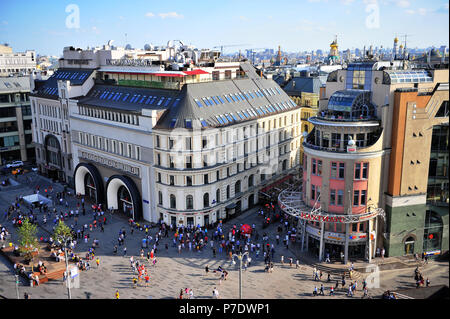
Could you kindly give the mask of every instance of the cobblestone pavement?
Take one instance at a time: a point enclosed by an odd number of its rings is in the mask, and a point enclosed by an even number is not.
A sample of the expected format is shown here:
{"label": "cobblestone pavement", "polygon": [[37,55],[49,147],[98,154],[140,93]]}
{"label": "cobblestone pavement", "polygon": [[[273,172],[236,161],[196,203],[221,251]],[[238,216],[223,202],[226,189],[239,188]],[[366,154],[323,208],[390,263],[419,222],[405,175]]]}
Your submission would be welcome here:
{"label": "cobblestone pavement", "polygon": [[[108,220],[103,233],[98,229],[91,231],[89,244],[80,241],[74,251],[83,257],[95,238],[100,241],[100,246],[96,250],[96,257],[100,257],[100,267],[91,262],[91,270],[80,272],[80,288],[71,289],[72,298],[85,299],[113,298],[116,290],[120,291],[120,298],[161,299],[171,299],[179,297],[180,289],[189,288],[193,289],[195,298],[212,298],[212,290],[217,287],[221,298],[233,299],[239,297],[239,273],[238,262],[233,266],[223,252],[214,257],[209,243],[207,248],[200,252],[189,251],[187,248],[179,254],[177,248],[172,247],[173,232],[169,232],[169,238],[162,238],[156,254],[157,260],[156,266],[150,265],[145,258],[143,261],[150,273],[150,283],[148,287],[143,284],[134,289],[132,282],[133,275],[129,258],[132,254],[137,259],[141,248],[141,240],[146,234],[137,230],[132,234],[125,217],[118,215],[107,215]],[[268,233],[269,241],[275,245],[275,268],[273,273],[264,272],[264,262],[262,257],[257,258],[253,252],[251,266],[242,272],[243,298],[266,299],[329,298],[352,298],[346,296],[346,290],[336,290],[334,296],[329,297],[329,287],[334,285],[338,277],[332,277],[333,281],[328,284],[325,273],[321,282],[314,281],[312,276],[313,268],[303,262],[300,254],[300,269],[279,262],[282,254],[287,261],[289,257],[295,258],[293,252],[285,248],[281,240],[279,245],[275,244],[276,223],[262,230],[262,219],[257,213],[257,209],[253,209],[225,223],[224,230],[241,223],[256,224],[259,234]],[[3,211],[14,201],[16,196],[32,194],[36,185],[40,185],[41,193],[52,184],[55,192],[63,190],[62,186],[34,173],[29,173],[17,179],[23,186],[17,186],[13,189],[0,191],[0,224],[5,225],[12,232],[10,241],[17,238],[11,222],[3,219]],[[379,288],[370,288],[369,293],[373,296],[381,295],[382,291],[414,287],[413,268],[409,269],[382,271],[380,275]],[[67,298],[67,288],[61,279],[43,284],[38,287],[28,287],[23,280],[18,286],[20,299],[26,291],[33,299],[50,298]],[[0,295],[9,298],[17,298],[15,280],[11,266],[4,257],[0,257]],[[430,277],[431,285],[448,284],[448,263],[432,261],[421,269],[425,277]],[[127,257],[122,256],[123,246],[119,246],[118,254],[113,256],[113,247],[121,228],[126,229],[127,235],[124,245],[127,249]],[[207,264],[211,270],[221,266],[229,272],[228,279],[220,283],[218,274],[204,272]],[[38,216],[40,225],[39,234],[48,237],[53,225],[51,220],[42,226],[42,216]],[[319,289],[322,282],[325,288],[325,296],[312,297],[312,292],[315,285]],[[87,212],[85,217],[80,214],[78,225],[91,222],[92,216]],[[362,276],[358,281],[358,290],[354,298],[361,298]],[[77,200],[72,197],[68,197],[69,207],[75,209]],[[158,229],[154,228],[149,232],[153,238]],[[65,210],[65,207],[57,205],[58,210]],[[70,220],[65,223],[69,225],[74,221]],[[166,242],[169,247],[165,249]]]}

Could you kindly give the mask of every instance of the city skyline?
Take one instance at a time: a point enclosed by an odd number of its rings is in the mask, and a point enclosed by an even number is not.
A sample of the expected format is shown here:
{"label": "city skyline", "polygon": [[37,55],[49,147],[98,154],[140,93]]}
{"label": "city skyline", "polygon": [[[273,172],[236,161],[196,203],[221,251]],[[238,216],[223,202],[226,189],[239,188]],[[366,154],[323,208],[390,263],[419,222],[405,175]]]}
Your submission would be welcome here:
{"label": "city skyline", "polygon": [[[218,4],[199,1],[194,5],[176,1],[169,3],[159,3],[136,1],[132,4],[115,2],[111,6],[101,2],[92,3],[87,1],[67,2],[47,1],[43,3],[2,3],[0,13],[0,32],[3,36],[0,41],[13,47],[15,51],[33,50],[42,55],[61,55],[63,46],[71,46],[83,48],[99,46],[112,39],[117,47],[129,44],[136,48],[143,48],[144,44],[165,45],[169,39],[177,39],[200,48],[212,48],[224,45],[224,54],[247,49],[264,47],[275,49],[279,44],[284,52],[293,52],[329,49],[329,45],[337,35],[340,50],[362,48],[367,46],[390,48],[396,35],[402,43],[406,34],[408,48],[436,46],[448,45],[448,2],[438,0],[430,1],[386,0],[379,1],[333,0],[278,1],[276,9],[269,1],[247,1],[243,3],[233,0]],[[226,47],[237,44],[241,46]]]}

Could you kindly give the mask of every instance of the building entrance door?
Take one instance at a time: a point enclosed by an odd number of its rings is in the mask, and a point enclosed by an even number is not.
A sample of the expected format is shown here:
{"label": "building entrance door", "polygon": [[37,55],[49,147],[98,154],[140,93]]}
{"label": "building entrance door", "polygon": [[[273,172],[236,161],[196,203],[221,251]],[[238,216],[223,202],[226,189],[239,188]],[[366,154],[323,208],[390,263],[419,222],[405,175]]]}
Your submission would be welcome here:
{"label": "building entrance door", "polygon": [[405,255],[413,254],[414,252],[414,242],[415,244],[414,238],[410,237],[405,241],[404,249]]}

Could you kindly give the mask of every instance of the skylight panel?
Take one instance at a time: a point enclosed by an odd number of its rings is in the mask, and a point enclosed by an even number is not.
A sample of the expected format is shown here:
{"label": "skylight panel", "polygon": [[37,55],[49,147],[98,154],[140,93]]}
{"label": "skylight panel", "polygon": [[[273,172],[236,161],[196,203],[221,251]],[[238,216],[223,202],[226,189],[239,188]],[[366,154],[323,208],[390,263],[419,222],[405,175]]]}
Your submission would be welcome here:
{"label": "skylight panel", "polygon": [[242,111],[242,112],[246,118],[249,118],[250,116],[246,111]]}
{"label": "skylight panel", "polygon": [[230,113],[230,114],[235,121],[239,121],[239,119],[232,113]]}
{"label": "skylight panel", "polygon": [[129,102],[132,103],[133,103],[136,97],[136,94],[134,94],[132,98],[131,98]]}
{"label": "skylight panel", "polygon": [[192,120],[190,119],[185,119],[185,128],[193,129],[192,128]]}
{"label": "skylight panel", "polygon": [[110,100],[114,94],[114,92],[111,92],[109,96],[108,95],[107,100]]}
{"label": "skylight panel", "polygon": [[236,98],[240,101],[244,100],[240,97],[240,95],[239,94],[235,94]]}
{"label": "skylight panel", "polygon": [[179,98],[175,99],[175,100],[172,106],[177,106],[180,101],[180,98]]}
{"label": "skylight panel", "polygon": [[166,97],[161,97],[157,104],[157,106],[160,106],[163,102],[165,98]]}
{"label": "skylight panel", "polygon": [[214,102],[218,105],[220,104],[220,102],[216,96],[211,97],[213,98]]}
{"label": "skylight panel", "polygon": [[151,105],[156,101],[157,97],[158,96],[154,96],[151,101],[150,103]]}
{"label": "skylight panel", "polygon": [[247,100],[250,100],[251,98],[249,94],[248,93],[244,93],[245,97],[246,95]]}
{"label": "skylight panel", "polygon": [[245,118],[240,111],[237,111],[238,116],[242,119],[244,120]]}
{"label": "skylight panel", "polygon": [[137,103],[139,99],[141,96],[139,93],[135,98],[133,102],[133,103]]}
{"label": "skylight panel", "polygon": [[118,92],[116,93],[115,93],[113,98],[112,99],[113,101],[117,100],[117,99],[120,95],[120,93]]}
{"label": "skylight panel", "polygon": [[167,107],[172,99],[173,98],[168,97],[170,98],[167,98],[166,102],[164,103],[164,107]]}
{"label": "skylight panel", "polygon": [[216,118],[219,123],[223,125],[224,123],[225,125],[224,121],[219,117],[221,116],[216,115]]}
{"label": "skylight panel", "polygon": [[225,117],[231,122],[233,122],[233,118],[228,114],[225,114]]}
{"label": "skylight panel", "polygon": [[115,97],[114,100],[117,101],[120,99],[123,94],[121,91],[118,95],[118,96]]}
{"label": "skylight panel", "polygon": [[145,104],[148,105],[153,96],[149,96],[146,101]]}
{"label": "skylight panel", "polygon": [[225,105],[225,102],[222,98],[221,96],[217,96],[217,97],[223,105],[224,103]]}
{"label": "skylight panel", "polygon": [[243,94],[241,93],[239,93],[240,98],[241,96],[242,101],[245,101],[246,100]]}
{"label": "skylight panel", "polygon": [[224,96],[229,103],[232,103],[232,100],[227,96],[229,95],[224,95]]}
{"label": "skylight panel", "polygon": [[212,106],[216,103],[214,101],[211,97],[207,97],[207,99],[210,103],[211,107]]}
{"label": "skylight panel", "polygon": [[237,99],[233,96],[235,95],[231,94],[230,95],[234,102],[237,102]]}
{"label": "skylight panel", "polygon": [[205,120],[201,119],[200,120],[202,127],[207,127],[208,125],[208,124]]}
{"label": "skylight panel", "polygon": [[275,90],[281,95],[282,94],[278,87],[275,87]]}
{"label": "skylight panel", "polygon": [[127,100],[127,99],[130,94],[131,93],[127,93],[124,97],[122,101],[123,101],[123,102]]}
{"label": "skylight panel", "polygon": [[197,104],[199,107],[203,107],[202,103],[197,99],[194,99],[194,100]]}
{"label": "skylight panel", "polygon": [[145,101],[146,95],[144,95],[139,102],[140,104],[143,103],[144,99]]}
{"label": "skylight panel", "polygon": [[220,115],[220,117],[223,121],[225,124],[229,122],[225,116],[224,115]]}
{"label": "skylight panel", "polygon": [[249,94],[254,100],[255,97],[253,93],[251,92],[249,92]]}

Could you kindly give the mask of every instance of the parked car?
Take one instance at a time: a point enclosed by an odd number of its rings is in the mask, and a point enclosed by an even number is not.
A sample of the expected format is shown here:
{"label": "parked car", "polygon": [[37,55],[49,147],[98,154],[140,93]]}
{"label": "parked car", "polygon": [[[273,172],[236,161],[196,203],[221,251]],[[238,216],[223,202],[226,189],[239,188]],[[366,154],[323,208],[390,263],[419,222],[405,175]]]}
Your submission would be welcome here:
{"label": "parked car", "polygon": [[14,168],[21,167],[25,164],[21,161],[14,161],[11,163],[9,163],[5,166],[8,168]]}

